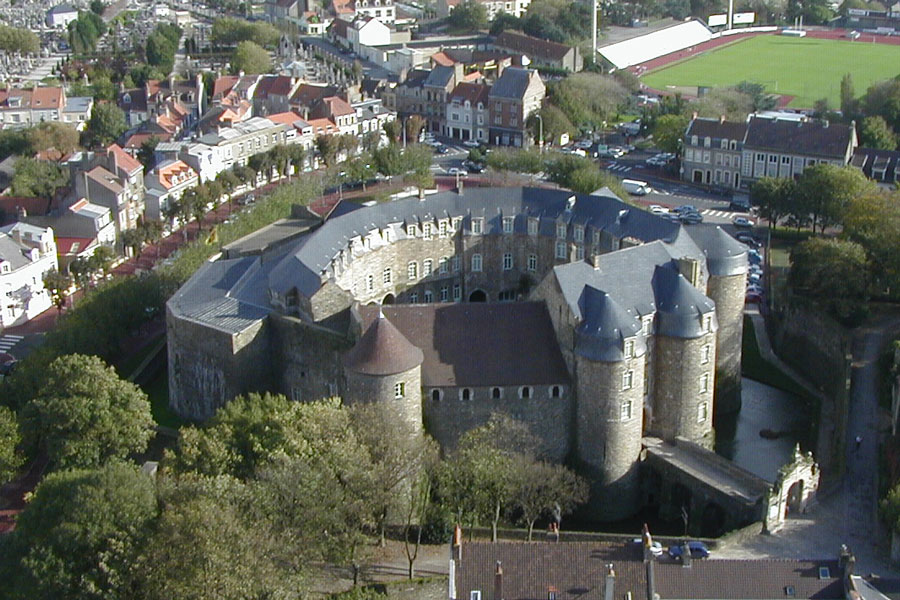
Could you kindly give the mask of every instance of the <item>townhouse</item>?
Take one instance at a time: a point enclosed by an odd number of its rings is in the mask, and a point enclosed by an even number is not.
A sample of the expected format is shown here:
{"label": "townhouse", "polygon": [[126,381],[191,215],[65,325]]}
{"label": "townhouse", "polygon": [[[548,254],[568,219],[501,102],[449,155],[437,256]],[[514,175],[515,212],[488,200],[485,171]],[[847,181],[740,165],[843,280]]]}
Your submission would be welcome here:
{"label": "townhouse", "polygon": [[490,143],[505,146],[524,146],[529,138],[526,125],[529,117],[540,109],[546,90],[544,85],[537,71],[512,67],[504,70],[490,89],[488,97],[490,121],[488,134]]}
{"label": "townhouse", "polygon": [[186,190],[200,184],[199,175],[191,167],[181,160],[167,160],[157,166],[148,174],[145,201],[146,206],[145,215],[147,219],[156,220],[163,220],[173,203],[179,201]]}
{"label": "townhouse", "polygon": [[488,137],[489,109],[489,95],[491,86],[481,83],[460,82],[456,85],[449,97],[446,113],[447,117],[446,130],[447,135],[453,138],[465,141],[470,140],[487,143]]}
{"label": "townhouse", "polygon": [[45,121],[52,121],[77,124],[88,121],[93,103],[91,99],[72,98],[72,112],[66,113],[66,107],[70,103],[62,87],[35,87],[31,89],[14,89],[0,90],[0,127],[17,129],[33,126]]}
{"label": "townhouse", "polygon": [[0,327],[8,327],[26,322],[49,308],[53,303],[48,291],[44,288],[43,279],[48,272],[58,269],[56,248],[53,229],[39,227],[25,223],[15,223],[0,228],[0,304]]}

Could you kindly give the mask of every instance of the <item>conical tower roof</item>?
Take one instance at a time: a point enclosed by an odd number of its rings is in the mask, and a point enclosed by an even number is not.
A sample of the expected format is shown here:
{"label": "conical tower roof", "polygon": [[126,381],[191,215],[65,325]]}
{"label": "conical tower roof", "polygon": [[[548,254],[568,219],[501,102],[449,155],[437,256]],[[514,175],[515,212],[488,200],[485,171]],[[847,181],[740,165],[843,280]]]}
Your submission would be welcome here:
{"label": "conical tower roof", "polygon": [[664,336],[680,338],[695,338],[705,334],[702,324],[702,316],[709,313],[713,314],[712,330],[716,330],[718,326],[715,317],[715,303],[692,285],[671,265],[657,267],[654,275],[653,284],[658,310],[658,333]]}
{"label": "conical tower roof", "polygon": [[379,314],[356,344],[344,357],[344,365],[347,370],[362,374],[380,376],[391,375],[407,371],[422,364],[424,357],[423,352],[409,341],[379,310]]}
{"label": "conical tower roof", "polygon": [[738,241],[720,227],[719,225],[713,228],[702,228],[695,233],[695,239],[707,258],[707,263],[710,275],[715,276],[727,276],[745,274],[748,270],[747,246]]}
{"label": "conical tower roof", "polygon": [[634,312],[624,308],[612,299],[609,294],[587,285],[583,290],[581,299],[582,309],[585,319],[577,328],[576,353],[592,360],[606,362],[616,362],[624,359],[624,338],[637,336],[641,329],[641,325]]}

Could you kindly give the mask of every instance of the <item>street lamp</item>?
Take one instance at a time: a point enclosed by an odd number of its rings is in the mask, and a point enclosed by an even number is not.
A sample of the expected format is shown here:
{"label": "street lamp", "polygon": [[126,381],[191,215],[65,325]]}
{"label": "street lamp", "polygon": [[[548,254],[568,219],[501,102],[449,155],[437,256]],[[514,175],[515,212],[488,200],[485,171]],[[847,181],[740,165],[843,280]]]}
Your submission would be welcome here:
{"label": "street lamp", "polygon": [[542,117],[539,113],[535,113],[535,117],[539,120],[539,153],[542,153],[543,149],[544,142],[543,137],[543,121]]}

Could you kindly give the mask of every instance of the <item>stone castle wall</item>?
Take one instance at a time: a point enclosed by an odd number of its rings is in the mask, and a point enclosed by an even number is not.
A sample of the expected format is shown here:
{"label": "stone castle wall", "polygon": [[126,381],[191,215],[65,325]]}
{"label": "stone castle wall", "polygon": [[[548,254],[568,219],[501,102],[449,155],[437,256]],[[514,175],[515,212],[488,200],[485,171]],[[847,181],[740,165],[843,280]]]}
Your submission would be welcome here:
{"label": "stone castle wall", "polygon": [[715,391],[716,405],[715,409],[717,413],[727,414],[739,412],[741,404],[741,360],[743,325],[743,313],[746,283],[746,275],[742,274],[726,277],[710,277],[708,283],[707,296],[715,302],[717,319],[719,326],[716,345],[716,380]]}
{"label": "stone castle wall", "polygon": [[[493,388],[483,387],[468,388],[472,391],[471,400],[460,400],[461,387],[426,388],[423,393],[424,418],[427,431],[434,437],[444,451],[453,450],[464,433],[487,423],[493,413],[503,413],[526,424],[530,430],[540,441],[544,455],[551,461],[563,462],[569,454],[573,419],[573,401],[571,387],[561,386],[561,396],[555,399],[551,395],[551,386],[532,386],[532,397],[527,399],[520,398],[518,386],[501,386],[501,399],[493,399],[491,393]],[[440,399],[433,399],[433,392],[436,388],[440,393]]]}
{"label": "stone castle wall", "polygon": [[[715,333],[709,333],[697,338],[685,339],[656,336],[654,363],[660,366],[654,370],[654,416],[651,431],[666,440],[682,437],[690,441],[704,445],[711,445],[713,413],[714,408],[713,395],[715,375]],[[703,347],[710,344],[710,361],[703,363]],[[708,375],[708,384],[705,393],[701,388],[703,375]],[[700,406],[705,403],[705,412]]]}
{"label": "stone castle wall", "polygon": [[[585,466],[591,480],[590,506],[594,517],[603,520],[616,520],[632,515],[639,507],[640,484],[639,479],[639,459],[643,426],[643,371],[645,362],[643,356],[616,363],[603,363],[591,361],[578,356],[576,360],[577,395],[576,433],[578,462]],[[623,377],[627,370],[634,372],[630,389],[623,390]],[[628,410],[623,407],[630,402]]]}
{"label": "stone castle wall", "polygon": [[[347,388],[343,399],[346,404],[381,402],[393,412],[397,418],[406,424],[409,431],[422,433],[423,425],[421,367],[417,366],[412,369],[398,374],[383,376],[374,376],[350,372],[346,373]],[[396,384],[403,384],[403,398],[396,398],[395,388]]]}

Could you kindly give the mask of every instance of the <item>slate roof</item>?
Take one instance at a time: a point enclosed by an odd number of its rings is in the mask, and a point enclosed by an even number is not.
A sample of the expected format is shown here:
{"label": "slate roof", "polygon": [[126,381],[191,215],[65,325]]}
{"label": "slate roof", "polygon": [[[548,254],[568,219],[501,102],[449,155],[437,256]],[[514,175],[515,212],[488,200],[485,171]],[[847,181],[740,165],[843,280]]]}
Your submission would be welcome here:
{"label": "slate roof", "polygon": [[746,121],[736,122],[727,120],[723,122],[718,119],[702,118],[695,118],[690,122],[685,136],[697,135],[701,140],[706,137],[714,139],[723,139],[743,141],[746,134],[748,126]]}
{"label": "slate roof", "polygon": [[9,262],[11,266],[11,270],[14,271],[26,265],[31,263],[31,260],[25,256],[24,252],[30,249],[18,243],[8,233],[0,232],[0,260]]}
{"label": "slate roof", "polygon": [[[638,336],[641,330],[641,322],[632,308],[626,309],[614,301],[609,294],[590,286],[585,286],[579,301],[585,318],[578,327],[576,333],[576,353],[591,360],[605,362],[616,362],[624,360],[624,338]],[[636,355],[642,355],[647,345],[640,343],[640,349],[636,348]]]}
{"label": "slate roof", "polygon": [[[631,236],[643,242],[658,240],[677,241],[681,226],[645,211],[630,207],[610,193],[606,196],[576,195],[568,191],[537,188],[468,188],[462,196],[453,191],[431,195],[422,200],[412,198],[363,208],[342,216],[332,218],[312,234],[274,268],[269,282],[271,289],[282,294],[295,287],[302,294],[310,298],[321,286],[321,276],[339,252],[346,249],[353,238],[386,226],[442,217],[463,217],[464,234],[470,234],[471,217],[484,219],[484,234],[502,234],[502,219],[503,215],[514,217],[514,231],[527,232],[527,217],[539,218],[539,234],[555,237],[557,221],[565,223],[569,228],[579,225],[607,230],[620,238]],[[693,249],[698,258],[702,258],[696,245],[685,238],[684,244]],[[396,237],[406,236],[404,228],[397,227]],[[576,200],[570,210],[568,201],[571,197]]]}
{"label": "slate roof", "polygon": [[504,31],[496,38],[494,45],[504,49],[525,54],[533,58],[554,60],[554,61],[563,59],[572,48],[566,45],[546,40],[511,31]]}
{"label": "slate roof", "polygon": [[530,71],[526,69],[514,67],[507,67],[493,85],[490,91],[490,97],[519,99],[523,98],[530,82]]}
{"label": "slate roof", "polygon": [[455,86],[448,99],[449,102],[457,101],[462,105],[467,99],[473,107],[479,102],[487,106],[489,94],[491,86],[483,84],[463,82]]}
{"label": "slate roof", "polygon": [[703,252],[707,261],[707,265],[710,275],[717,276],[728,276],[746,273],[748,268],[747,246],[738,241],[726,232],[719,226],[713,227],[697,227],[691,228],[690,235]]}
{"label": "slate roof", "polygon": [[436,87],[444,88],[450,83],[455,73],[454,68],[451,66],[436,65],[431,71],[425,79],[423,86]]}
{"label": "slate roof", "polygon": [[853,129],[847,125],[822,121],[792,121],[755,117],[751,117],[744,145],[746,149],[764,150],[787,153],[827,157],[833,159],[843,159],[853,136]]}
{"label": "slate roof", "polygon": [[886,183],[900,181],[900,151],[885,150],[859,147],[855,149],[850,164],[859,169],[869,178]]}
{"label": "slate roof", "polygon": [[76,8],[69,4],[64,3],[55,6],[51,8],[48,12],[55,15],[60,14],[77,13],[78,11]]}
{"label": "slate roof", "polygon": [[97,166],[86,173],[87,176],[105,188],[116,194],[122,193],[124,189],[121,184],[119,179],[113,174],[102,166]]}
{"label": "slate roof", "polygon": [[361,337],[353,347],[344,357],[344,366],[350,371],[367,375],[377,376],[392,375],[408,371],[422,364],[424,356],[422,351],[411,343],[391,322],[383,313],[379,313],[370,323]]}
{"label": "slate roof", "polygon": [[[466,386],[481,387],[511,385],[544,385],[569,383],[569,375],[559,349],[546,307],[540,302],[514,303],[401,304],[382,306],[383,313],[409,341],[424,353],[422,368],[422,386],[427,387]],[[359,309],[365,324],[374,321],[378,311],[377,307],[367,306]]]}
{"label": "slate roof", "polygon": [[702,326],[702,316],[712,312],[712,330],[717,329],[714,303],[682,276],[671,262],[670,264],[655,267],[652,282],[658,310],[657,330],[660,335],[681,338],[694,338],[702,336],[705,332]]}

